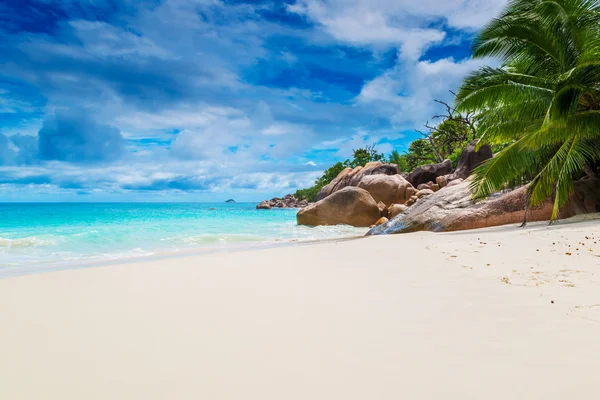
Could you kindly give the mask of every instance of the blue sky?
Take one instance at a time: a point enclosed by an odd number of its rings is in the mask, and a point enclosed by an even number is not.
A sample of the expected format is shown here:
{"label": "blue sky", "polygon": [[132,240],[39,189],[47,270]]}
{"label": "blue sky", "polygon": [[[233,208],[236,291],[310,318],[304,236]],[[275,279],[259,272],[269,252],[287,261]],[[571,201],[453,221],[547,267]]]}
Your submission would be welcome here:
{"label": "blue sky", "polygon": [[469,45],[474,33],[501,10],[505,0],[254,0],[6,0],[0,3],[0,201],[221,201],[231,197],[241,201],[255,201],[287,193],[309,185],[328,166],[349,156],[354,148],[375,142],[380,151],[405,150],[415,133],[439,109],[433,99],[450,100],[449,90],[455,89],[463,76],[486,61],[469,59]]}

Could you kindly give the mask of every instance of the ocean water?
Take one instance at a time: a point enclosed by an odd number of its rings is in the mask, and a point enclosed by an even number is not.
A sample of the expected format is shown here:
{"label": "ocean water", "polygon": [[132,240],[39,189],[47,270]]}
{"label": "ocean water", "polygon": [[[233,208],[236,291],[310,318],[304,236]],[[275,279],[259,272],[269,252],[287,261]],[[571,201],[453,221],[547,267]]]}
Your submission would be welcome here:
{"label": "ocean water", "polygon": [[363,235],[367,230],[346,226],[324,227],[306,227],[296,225],[296,209],[255,210],[256,203],[177,203],[163,204],[147,203],[143,204],[121,203],[0,203],[0,276],[54,268],[62,266],[82,266],[101,262],[193,252],[232,250],[241,248],[269,246],[288,242],[305,241]]}

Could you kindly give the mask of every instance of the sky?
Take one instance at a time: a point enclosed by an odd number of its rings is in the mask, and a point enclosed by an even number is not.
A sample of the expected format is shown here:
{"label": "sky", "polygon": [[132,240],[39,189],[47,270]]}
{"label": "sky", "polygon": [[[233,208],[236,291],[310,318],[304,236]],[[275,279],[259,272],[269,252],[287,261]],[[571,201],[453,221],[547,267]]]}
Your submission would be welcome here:
{"label": "sky", "polygon": [[0,4],[0,201],[223,201],[230,198],[240,201],[255,201],[283,195],[308,186],[329,166],[350,156],[353,149],[376,143],[379,152],[404,151],[419,135],[414,132],[441,111],[434,99],[449,101],[464,75],[491,61],[470,59],[471,38],[505,6],[505,0],[152,0],[3,0]]}

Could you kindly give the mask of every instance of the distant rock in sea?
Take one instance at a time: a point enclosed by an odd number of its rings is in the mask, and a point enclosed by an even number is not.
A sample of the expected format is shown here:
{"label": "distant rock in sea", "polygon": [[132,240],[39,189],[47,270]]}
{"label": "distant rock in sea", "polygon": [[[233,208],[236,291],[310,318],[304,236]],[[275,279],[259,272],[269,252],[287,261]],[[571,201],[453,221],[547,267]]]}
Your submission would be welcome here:
{"label": "distant rock in sea", "polygon": [[231,199],[229,199],[224,202],[226,203],[235,203],[235,200]]}
{"label": "distant rock in sea", "polygon": [[307,206],[311,203],[305,200],[299,200],[292,195],[288,194],[281,198],[274,198],[270,200],[265,200],[260,203],[255,207],[258,209],[285,208],[302,208]]}

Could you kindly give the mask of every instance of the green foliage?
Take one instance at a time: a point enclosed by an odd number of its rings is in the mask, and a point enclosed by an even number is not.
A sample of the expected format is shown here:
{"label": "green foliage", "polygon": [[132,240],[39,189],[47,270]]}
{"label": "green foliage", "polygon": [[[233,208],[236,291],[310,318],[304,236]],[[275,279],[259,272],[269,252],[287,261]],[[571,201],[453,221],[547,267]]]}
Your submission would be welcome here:
{"label": "green foliage", "polygon": [[468,124],[463,117],[458,114],[445,118],[430,134],[430,140],[418,139],[411,143],[407,152],[403,154],[394,149],[388,157],[377,151],[374,144],[354,151],[352,159],[348,159],[343,162],[339,162],[324,171],[323,175],[316,180],[313,186],[305,189],[298,189],[294,195],[296,198],[311,201],[316,201],[319,191],[333,180],[346,168],[354,168],[358,166],[363,166],[370,162],[381,161],[397,165],[400,172],[410,172],[420,166],[438,162],[437,155],[452,159],[455,165],[464,148],[473,134],[474,127]]}
{"label": "green foliage", "polygon": [[464,123],[459,121],[447,118],[440,123],[431,134],[431,138],[435,147],[439,153],[442,159],[452,159],[457,151],[460,156],[460,152],[469,144],[471,138],[471,128]]}
{"label": "green foliage", "polygon": [[316,184],[306,189],[300,189],[295,192],[294,197],[295,197],[300,200],[306,200],[312,202],[316,201],[319,190],[323,187]]}
{"label": "green foliage", "polygon": [[329,183],[338,176],[340,172],[344,170],[346,168],[346,164],[341,162],[338,162],[324,172],[323,176],[321,177],[317,180],[317,184],[321,184],[321,187],[324,186]]}
{"label": "green foliage", "polygon": [[407,172],[413,170],[418,167],[422,165],[434,163],[438,161],[436,157],[432,146],[427,140],[423,139],[417,139],[410,144],[406,158],[407,165],[408,167]]}
{"label": "green foliage", "polygon": [[441,162],[446,159],[451,159],[454,165],[456,165],[462,151],[471,141],[478,138],[477,122],[477,116],[471,111],[462,113],[443,101],[435,100],[438,103],[446,106],[446,115],[437,115],[432,118],[442,120],[435,127],[425,123],[425,126],[429,132],[425,133],[418,131],[424,138],[425,142],[417,142],[412,145],[416,148],[409,149],[409,154],[422,157],[422,159],[415,158],[411,163],[411,167],[419,166],[426,162]]}
{"label": "green foliage", "polygon": [[558,213],[573,191],[573,181],[581,176],[585,167],[593,166],[600,161],[600,28],[600,0],[513,0],[499,17],[490,22],[476,38],[473,48],[475,57],[498,57],[501,62],[502,68],[485,67],[466,78],[456,96],[457,110],[475,110],[480,113],[478,129],[482,134],[482,141],[492,144],[510,144],[475,170],[473,183],[474,197],[486,197],[507,185],[531,180],[527,194],[532,205],[539,204],[554,193],[552,220],[558,217]]}
{"label": "green foliage", "polygon": [[378,153],[375,148],[375,144],[364,148],[361,148],[353,151],[353,160],[347,160],[344,162],[344,166],[354,168],[358,166],[363,166],[370,162],[376,161],[380,161],[384,159],[384,155],[382,153]]}
{"label": "green foliage", "polygon": [[451,160],[452,162],[453,167],[456,168],[458,164],[459,158],[460,160],[460,155],[462,154],[463,148],[456,148],[453,152],[446,157],[446,158]]}
{"label": "green foliage", "polygon": [[393,150],[390,154],[387,161],[392,164],[393,164],[397,165],[400,172],[409,172],[413,170],[409,167],[408,154],[400,154],[397,150]]}

